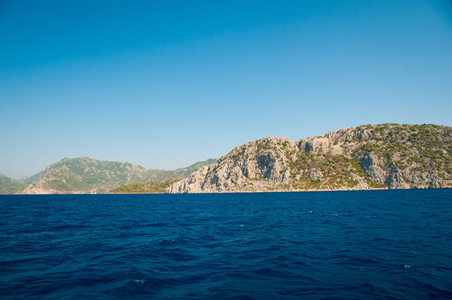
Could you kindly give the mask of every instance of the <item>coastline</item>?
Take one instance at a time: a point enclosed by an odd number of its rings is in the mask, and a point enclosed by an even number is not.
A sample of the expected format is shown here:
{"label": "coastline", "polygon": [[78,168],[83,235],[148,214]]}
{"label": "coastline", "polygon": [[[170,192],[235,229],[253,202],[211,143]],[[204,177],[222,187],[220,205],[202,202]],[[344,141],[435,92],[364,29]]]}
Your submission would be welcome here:
{"label": "coastline", "polygon": [[141,195],[166,194],[170,195],[193,194],[250,194],[254,193],[258,194],[267,193],[292,193],[315,192],[339,192],[362,191],[374,191],[407,190],[421,190],[452,189],[449,187],[445,187],[443,188],[418,188],[398,189],[380,188],[358,189],[340,189],[334,190],[328,189],[324,189],[292,190],[280,190],[258,191],[226,191],[216,192],[208,191],[204,192],[184,193],[124,193],[99,193],[95,194],[80,192],[60,193],[26,193],[4,194],[0,194],[0,196],[18,196],[22,195],[26,196],[35,195]]}

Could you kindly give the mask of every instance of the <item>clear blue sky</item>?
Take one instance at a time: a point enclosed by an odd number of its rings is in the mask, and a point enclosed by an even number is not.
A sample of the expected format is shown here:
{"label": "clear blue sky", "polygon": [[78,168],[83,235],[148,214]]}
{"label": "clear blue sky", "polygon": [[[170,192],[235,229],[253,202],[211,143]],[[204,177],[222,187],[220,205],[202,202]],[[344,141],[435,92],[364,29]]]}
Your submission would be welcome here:
{"label": "clear blue sky", "polygon": [[32,175],[64,157],[92,156],[97,159],[127,161],[149,168],[173,169],[212,157],[220,157],[233,148],[248,141],[268,136],[284,136],[296,140],[347,127],[388,122],[415,124],[428,123],[452,126],[452,2],[444,0],[368,1],[325,0],[313,1],[247,1],[94,1],[2,0],[0,4],[0,173],[15,178]]}

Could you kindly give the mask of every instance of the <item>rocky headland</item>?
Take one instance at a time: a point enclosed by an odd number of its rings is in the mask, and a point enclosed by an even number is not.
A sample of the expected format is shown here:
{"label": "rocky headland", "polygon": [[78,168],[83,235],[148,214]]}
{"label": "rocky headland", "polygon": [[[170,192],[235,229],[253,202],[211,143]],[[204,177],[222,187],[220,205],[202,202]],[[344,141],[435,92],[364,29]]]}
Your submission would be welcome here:
{"label": "rocky headland", "polygon": [[378,125],[367,125],[334,131],[321,136],[303,139],[296,142],[284,137],[269,137],[250,142],[235,148],[212,165],[205,166],[187,178],[177,182],[166,189],[166,193],[209,193],[242,192],[301,191],[326,190],[406,189],[415,188],[452,188],[452,127],[425,124],[420,125],[380,124]]}

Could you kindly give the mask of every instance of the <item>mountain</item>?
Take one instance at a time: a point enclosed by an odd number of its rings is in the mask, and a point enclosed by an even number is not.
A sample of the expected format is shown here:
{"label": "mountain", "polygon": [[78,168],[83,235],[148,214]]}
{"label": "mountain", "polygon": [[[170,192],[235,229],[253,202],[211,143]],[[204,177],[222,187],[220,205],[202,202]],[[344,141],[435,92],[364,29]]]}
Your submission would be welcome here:
{"label": "mountain", "polygon": [[24,188],[24,185],[19,181],[10,178],[1,174],[0,175],[0,194],[12,194]]}
{"label": "mountain", "polygon": [[212,165],[203,167],[188,178],[177,182],[167,189],[168,193],[252,192],[279,191],[330,190],[356,190],[385,188],[394,189],[423,188],[441,188],[452,187],[452,128],[435,125],[416,125],[381,124],[377,125],[367,125],[334,131],[321,136],[309,138],[295,142],[283,137],[269,137],[247,143],[234,149]]}
{"label": "mountain", "polygon": [[[177,169],[173,171],[154,169],[147,169],[141,166],[135,165],[129,162],[107,161],[97,160],[90,157],[82,157],[80,158],[66,158],[48,167],[34,180],[24,189],[19,193],[26,194],[72,193],[90,193],[92,192],[103,193],[122,185],[134,183],[146,183],[159,180],[163,178],[169,179],[184,175],[187,177],[189,170],[194,171],[193,165],[184,169]],[[207,161],[196,164],[203,165],[211,162]]]}
{"label": "mountain", "polygon": [[148,170],[143,167],[127,162],[118,162],[97,160],[90,157],[82,157],[80,158],[66,158],[48,167],[28,186],[20,193],[28,194],[71,193],[104,192],[119,185],[146,180],[154,170]]}

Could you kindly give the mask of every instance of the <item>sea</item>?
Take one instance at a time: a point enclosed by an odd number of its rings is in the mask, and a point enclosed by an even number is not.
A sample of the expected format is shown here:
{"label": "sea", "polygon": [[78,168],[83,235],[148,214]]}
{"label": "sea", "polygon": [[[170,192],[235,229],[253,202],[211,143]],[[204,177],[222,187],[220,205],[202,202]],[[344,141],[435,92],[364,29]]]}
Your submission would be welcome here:
{"label": "sea", "polygon": [[452,298],[452,189],[431,190],[401,190],[322,192],[224,194],[54,195],[14,195],[0,196],[0,299],[443,299]]}

